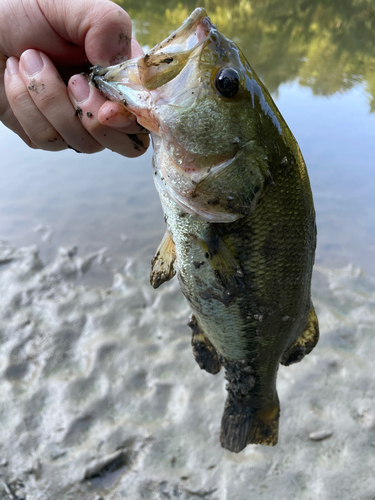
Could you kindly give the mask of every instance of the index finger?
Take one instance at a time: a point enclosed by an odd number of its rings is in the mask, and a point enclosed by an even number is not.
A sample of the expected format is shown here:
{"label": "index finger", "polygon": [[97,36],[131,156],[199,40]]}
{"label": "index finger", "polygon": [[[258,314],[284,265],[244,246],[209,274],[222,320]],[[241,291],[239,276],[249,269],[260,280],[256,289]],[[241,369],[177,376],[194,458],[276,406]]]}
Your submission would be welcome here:
{"label": "index finger", "polygon": [[[99,121],[98,116],[100,109],[107,101],[103,95],[92,85],[89,86],[85,76],[81,75],[75,75],[69,80],[68,89],[71,100],[79,110],[78,116],[85,128],[98,143],[107,148],[127,157],[137,157],[144,153],[148,147],[149,143],[149,137],[147,133],[133,133],[136,131],[130,128],[131,123],[122,129],[118,129],[106,126]],[[77,90],[87,87],[87,97],[83,100],[77,102]]]}

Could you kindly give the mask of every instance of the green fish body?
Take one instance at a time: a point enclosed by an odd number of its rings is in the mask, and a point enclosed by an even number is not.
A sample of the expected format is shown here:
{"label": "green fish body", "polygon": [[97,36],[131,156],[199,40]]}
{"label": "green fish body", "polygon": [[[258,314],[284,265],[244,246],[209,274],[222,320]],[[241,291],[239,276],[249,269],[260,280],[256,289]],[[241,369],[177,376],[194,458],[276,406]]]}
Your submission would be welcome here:
{"label": "green fish body", "polygon": [[221,445],[237,453],[250,443],[276,445],[278,436],[279,402],[276,390],[276,379],[279,362],[287,365],[299,361],[314,348],[319,338],[318,321],[310,298],[311,278],[316,242],[315,212],[307,170],[297,143],[269,94],[236,45],[220,34],[202,9],[196,9],[177,31],[145,55],[117,66],[94,71],[93,81],[108,98],[122,103],[137,116],[140,123],[151,131],[154,147],[153,167],[155,183],[162,203],[167,230],[152,262],[151,283],[156,288],[177,274],[182,291],[194,312],[190,322],[193,352],[200,367],[214,374],[225,366],[228,395],[222,420]]}

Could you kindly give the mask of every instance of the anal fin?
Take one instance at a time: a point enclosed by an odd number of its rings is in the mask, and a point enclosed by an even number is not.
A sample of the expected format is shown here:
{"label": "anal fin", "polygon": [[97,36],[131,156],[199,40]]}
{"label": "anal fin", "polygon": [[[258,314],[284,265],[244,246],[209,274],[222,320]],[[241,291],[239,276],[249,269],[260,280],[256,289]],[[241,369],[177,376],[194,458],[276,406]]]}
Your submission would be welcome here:
{"label": "anal fin", "polygon": [[192,348],[195,359],[200,368],[205,370],[209,373],[216,374],[220,371],[221,367],[216,350],[199,326],[196,319],[194,315],[192,315],[189,321],[188,325],[192,331]]}
{"label": "anal fin", "polygon": [[155,289],[165,282],[170,280],[176,273],[175,262],[176,264],[176,252],[174,243],[168,231],[167,230],[151,262],[150,283]]}
{"label": "anal fin", "polygon": [[311,303],[311,307],[308,318],[306,328],[294,344],[285,351],[283,355],[280,363],[286,366],[298,362],[302,360],[304,356],[310,353],[317,343],[319,339],[319,326],[318,319],[315,312],[314,306]]}

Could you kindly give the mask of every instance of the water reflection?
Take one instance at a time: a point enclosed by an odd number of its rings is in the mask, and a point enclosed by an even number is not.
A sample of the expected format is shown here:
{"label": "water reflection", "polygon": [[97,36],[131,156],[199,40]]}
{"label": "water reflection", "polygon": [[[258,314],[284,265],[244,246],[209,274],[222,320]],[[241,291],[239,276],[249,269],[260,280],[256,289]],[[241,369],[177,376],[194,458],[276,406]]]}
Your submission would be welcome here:
{"label": "water reflection", "polygon": [[[371,4],[365,1],[354,6],[334,2],[326,5],[313,2],[305,5],[285,2],[211,1],[202,2],[221,31],[229,38],[236,40],[253,66],[276,96],[276,103],[298,141],[308,166],[317,215],[318,231],[317,263],[329,267],[342,266],[352,262],[374,275],[375,229],[375,184],[373,150],[375,139],[375,113],[369,113],[369,90],[372,81],[375,90],[375,66],[371,55],[373,34],[360,27],[361,12],[367,12],[367,18],[371,20]],[[60,247],[78,246],[78,257],[99,252],[105,247],[109,250],[99,267],[94,261],[92,268],[79,279],[87,284],[111,285],[113,273],[139,265],[138,276],[147,281],[151,258],[165,230],[160,204],[151,176],[151,151],[139,158],[131,160],[107,151],[94,155],[76,155],[72,150],[55,153],[28,149],[15,134],[0,125],[0,239],[8,240],[17,247],[36,244],[45,263],[51,262]],[[121,5],[128,10],[134,22],[138,38],[142,44],[152,46],[178,27],[195,6],[195,2],[176,3],[169,0],[164,4],[148,1],[139,4],[128,0]],[[339,18],[332,13],[341,11],[342,24],[336,28]],[[333,94],[328,98],[312,94]]]}
{"label": "water reflection", "polygon": [[364,84],[369,100],[369,110],[375,112],[375,0],[336,0],[329,2],[298,0],[254,0],[202,0],[198,2],[194,0],[157,2],[150,0],[140,3],[134,0],[117,0],[128,12],[134,21],[136,35],[141,44],[152,47],[178,27],[196,6],[202,6],[206,8],[212,20],[227,37],[238,43],[253,66],[271,92],[276,93],[279,86],[288,81],[298,79],[301,85],[310,87],[315,95],[327,96],[353,88],[358,83]]}

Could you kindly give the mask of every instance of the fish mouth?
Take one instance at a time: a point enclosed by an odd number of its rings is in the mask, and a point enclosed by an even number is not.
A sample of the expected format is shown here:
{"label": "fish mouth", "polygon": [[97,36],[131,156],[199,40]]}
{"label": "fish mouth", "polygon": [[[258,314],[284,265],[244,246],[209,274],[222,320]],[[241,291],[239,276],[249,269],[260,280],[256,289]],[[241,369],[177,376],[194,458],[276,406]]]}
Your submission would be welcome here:
{"label": "fish mouth", "polygon": [[[91,74],[91,80],[94,84],[108,99],[122,104],[130,111],[136,115],[139,123],[151,131],[159,133],[160,124],[152,109],[156,101],[160,102],[162,98],[157,90],[172,81],[194,58],[195,53],[199,54],[203,45],[207,42],[210,32],[216,29],[203,8],[197,8],[176,31],[141,57],[126,61],[118,65],[105,68],[98,66],[94,67]],[[192,76],[187,73],[185,80]],[[181,88],[182,82],[177,85]]]}
{"label": "fish mouth", "polygon": [[138,65],[140,80],[143,86],[149,90],[153,90],[167,83],[177,76],[185,66],[188,60],[200,45],[204,43],[212,29],[216,29],[203,8],[197,8],[178,29],[163,41],[138,60]]}

